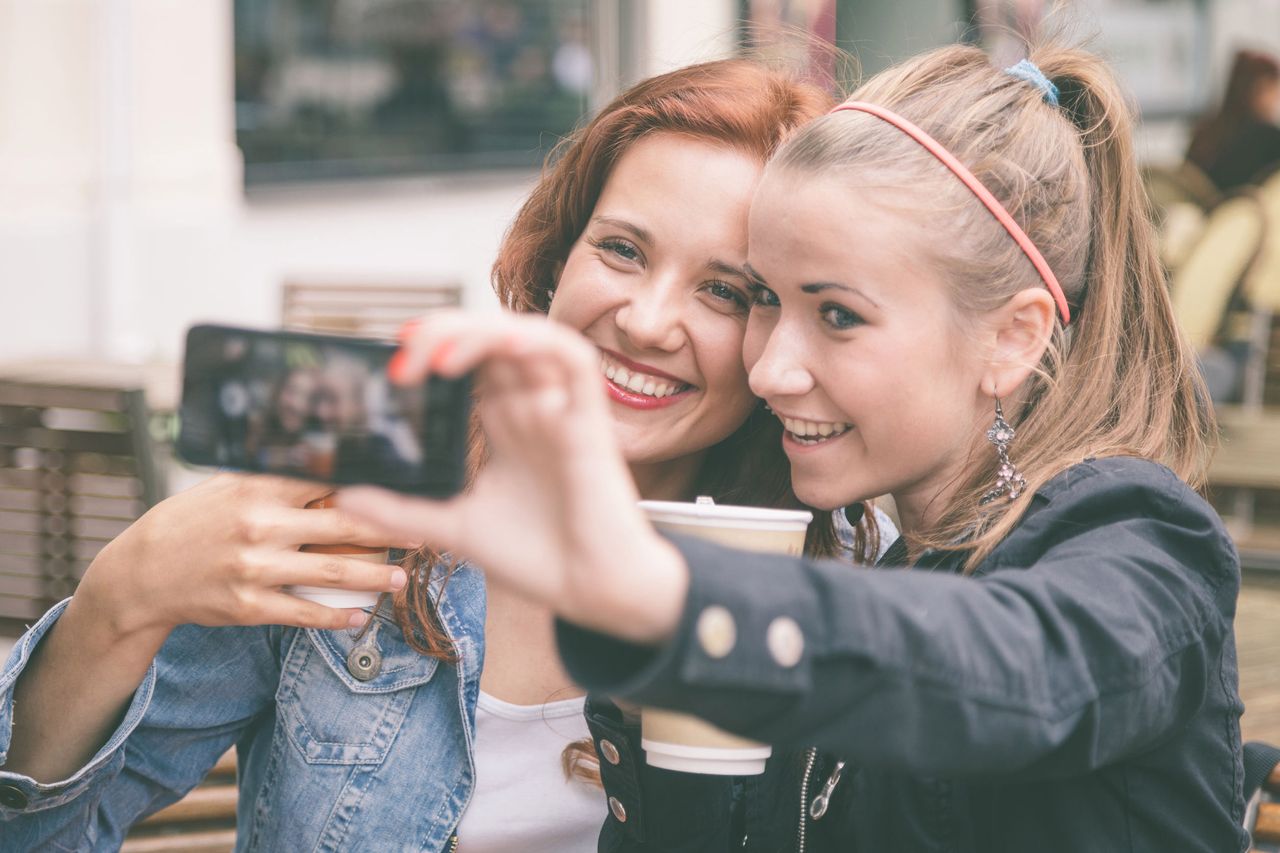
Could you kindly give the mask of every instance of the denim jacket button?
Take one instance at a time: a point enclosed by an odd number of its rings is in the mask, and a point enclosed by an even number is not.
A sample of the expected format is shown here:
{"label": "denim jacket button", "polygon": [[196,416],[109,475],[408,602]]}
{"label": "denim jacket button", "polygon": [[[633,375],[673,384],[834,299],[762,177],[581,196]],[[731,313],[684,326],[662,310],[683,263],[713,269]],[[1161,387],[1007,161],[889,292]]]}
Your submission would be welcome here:
{"label": "denim jacket button", "polygon": [[382,664],[381,654],[376,648],[362,644],[354,647],[348,655],[346,663],[348,670],[353,677],[361,681],[368,681],[376,677],[380,672]]}
{"label": "denim jacket button", "polygon": [[617,766],[620,762],[620,754],[616,746],[609,739],[601,739],[599,742],[600,753],[608,763]]}
{"label": "denim jacket button", "polygon": [[625,823],[627,819],[627,814],[625,809],[621,802],[616,797],[610,796],[608,799],[608,804],[611,811],[616,820],[620,823]]}
{"label": "denim jacket button", "polygon": [[24,809],[28,806],[29,802],[27,795],[18,787],[11,783],[4,783],[0,785],[0,804],[11,809]]}

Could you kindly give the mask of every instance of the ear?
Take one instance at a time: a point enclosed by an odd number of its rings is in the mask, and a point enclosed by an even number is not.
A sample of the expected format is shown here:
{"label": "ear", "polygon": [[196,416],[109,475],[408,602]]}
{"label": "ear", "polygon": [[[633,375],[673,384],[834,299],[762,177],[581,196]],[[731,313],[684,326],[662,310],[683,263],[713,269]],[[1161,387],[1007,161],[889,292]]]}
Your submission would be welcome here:
{"label": "ear", "polygon": [[1044,287],[1023,289],[988,315],[988,322],[994,338],[994,345],[981,381],[982,392],[991,397],[1009,398],[1034,371],[1050,342],[1057,311],[1053,298]]}

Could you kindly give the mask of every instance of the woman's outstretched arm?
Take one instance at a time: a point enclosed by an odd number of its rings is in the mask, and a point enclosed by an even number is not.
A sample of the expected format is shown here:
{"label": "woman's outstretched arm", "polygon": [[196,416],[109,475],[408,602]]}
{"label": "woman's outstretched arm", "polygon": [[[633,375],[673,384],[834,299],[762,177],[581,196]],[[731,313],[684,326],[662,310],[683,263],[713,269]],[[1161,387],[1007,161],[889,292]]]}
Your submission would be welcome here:
{"label": "woman's outstretched arm", "polygon": [[91,564],[75,595],[37,644],[24,637],[15,651],[22,666],[11,666],[0,681],[0,691],[12,690],[12,729],[0,769],[46,783],[66,779],[89,761],[115,731],[162,644],[176,626],[189,623],[208,626],[275,624],[339,629],[364,616],[359,611],[331,609],[287,594],[280,587],[292,583],[382,591],[404,584],[403,571],[334,556],[298,552],[300,543],[348,543],[387,544],[384,535],[334,509],[303,510],[304,503],[326,493],[326,486],[277,479],[221,475],[159,504],[105,548]]}

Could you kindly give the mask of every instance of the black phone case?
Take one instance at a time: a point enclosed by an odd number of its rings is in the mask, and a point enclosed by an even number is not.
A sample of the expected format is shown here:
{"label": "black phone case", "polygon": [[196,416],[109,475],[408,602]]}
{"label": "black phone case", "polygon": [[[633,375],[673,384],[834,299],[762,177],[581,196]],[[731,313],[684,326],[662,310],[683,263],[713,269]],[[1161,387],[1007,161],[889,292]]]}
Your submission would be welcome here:
{"label": "black phone case", "polygon": [[369,470],[335,470],[330,477],[315,477],[296,469],[282,470],[256,465],[237,465],[217,452],[227,444],[219,401],[217,368],[223,363],[210,361],[205,355],[217,341],[233,337],[258,340],[293,341],[322,345],[351,353],[366,363],[385,363],[398,347],[385,341],[289,331],[271,331],[213,324],[198,324],[188,331],[183,372],[183,393],[179,416],[180,428],[175,447],[178,457],[192,465],[230,468],[253,473],[269,473],[336,484],[369,484],[429,497],[444,498],[460,492],[464,484],[471,401],[471,382],[469,376],[452,379],[430,376],[424,388],[422,428],[418,436],[422,450],[422,462],[416,469],[406,466],[369,475]]}

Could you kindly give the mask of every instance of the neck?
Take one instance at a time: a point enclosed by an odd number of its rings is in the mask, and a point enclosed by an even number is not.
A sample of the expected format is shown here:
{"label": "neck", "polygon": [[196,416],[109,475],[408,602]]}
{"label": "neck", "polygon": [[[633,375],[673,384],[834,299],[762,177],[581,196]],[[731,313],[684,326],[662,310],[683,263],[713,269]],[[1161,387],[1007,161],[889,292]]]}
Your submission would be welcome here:
{"label": "neck", "polygon": [[657,500],[680,501],[692,500],[697,475],[706,453],[698,453],[677,459],[654,463],[631,463],[629,467],[639,495],[645,500]]}
{"label": "neck", "polygon": [[898,515],[900,533],[906,536],[916,538],[927,536],[936,529],[940,519],[953,500],[962,469],[958,464],[927,479],[895,492],[892,495]]}
{"label": "neck", "polygon": [[549,701],[583,695],[583,691],[572,682],[560,663],[554,636],[554,616],[548,608],[532,603],[499,584],[487,584],[485,640],[486,648],[484,668],[481,675],[481,689],[496,698],[519,705],[539,705]]}

